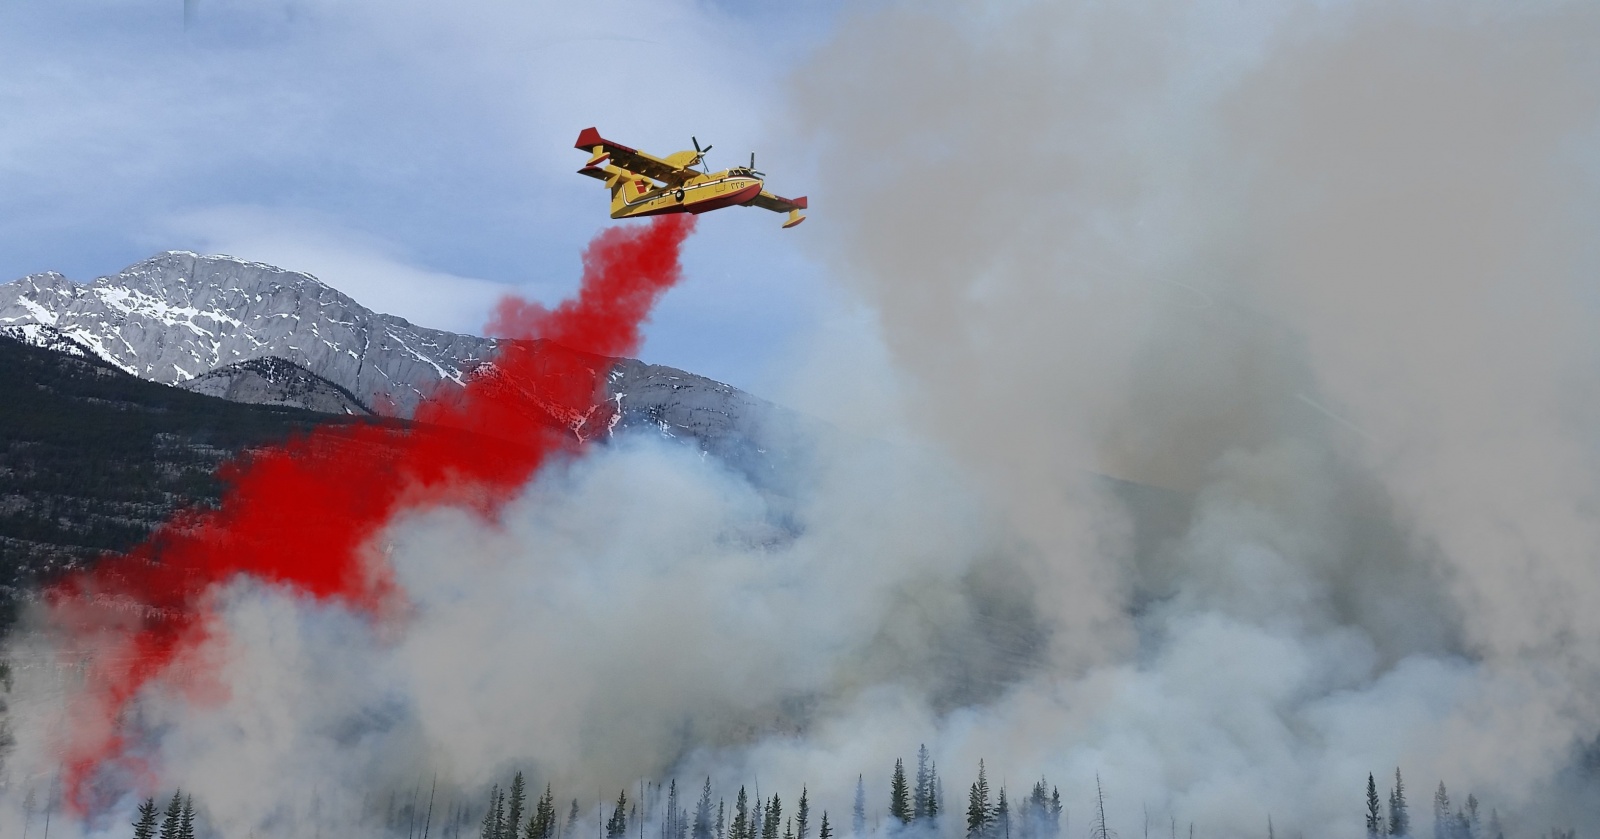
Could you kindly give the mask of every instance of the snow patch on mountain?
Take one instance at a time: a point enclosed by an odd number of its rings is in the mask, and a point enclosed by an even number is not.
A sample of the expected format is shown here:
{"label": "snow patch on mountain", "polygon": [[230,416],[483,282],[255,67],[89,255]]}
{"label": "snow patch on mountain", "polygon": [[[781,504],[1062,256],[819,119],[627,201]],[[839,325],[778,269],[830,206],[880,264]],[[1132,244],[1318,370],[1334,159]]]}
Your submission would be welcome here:
{"label": "snow patch on mountain", "polygon": [[283,358],[351,393],[360,404],[385,406],[394,413],[407,417],[424,397],[442,385],[458,386],[469,372],[493,354],[494,340],[422,328],[398,317],[376,313],[310,275],[226,256],[205,256],[185,251],[168,251],[83,285],[54,272],[31,275],[0,287],[0,326],[51,326],[98,357],[131,374],[167,384],[179,384],[230,364],[272,357]]}
{"label": "snow patch on mountain", "polygon": [[0,334],[19,341],[27,345],[52,350],[80,358],[87,358],[90,354],[88,348],[67,336],[52,326],[40,323],[27,323],[23,324],[9,324],[0,326]]}

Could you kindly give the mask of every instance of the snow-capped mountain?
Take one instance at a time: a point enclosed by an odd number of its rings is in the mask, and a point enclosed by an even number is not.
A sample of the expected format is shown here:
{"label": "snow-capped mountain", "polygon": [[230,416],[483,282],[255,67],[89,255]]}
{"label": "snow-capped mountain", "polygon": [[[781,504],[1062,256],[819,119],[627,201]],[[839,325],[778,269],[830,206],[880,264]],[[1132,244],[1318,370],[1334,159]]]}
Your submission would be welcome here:
{"label": "snow-capped mountain", "polygon": [[376,313],[310,275],[228,257],[169,251],[133,265],[116,274],[82,285],[54,272],[35,274],[0,287],[0,328],[36,344],[52,336],[36,327],[47,327],[117,367],[142,378],[176,385],[232,363],[274,357],[285,359],[346,390],[367,406],[408,416],[422,397],[444,381],[458,382],[493,352],[493,340],[418,327],[399,317]]}
{"label": "snow-capped mountain", "polygon": [[[376,313],[310,275],[228,257],[169,251],[84,285],[53,272],[37,274],[0,286],[0,332],[32,345],[74,354],[91,354],[135,376],[238,402],[293,406],[334,414],[381,412],[409,416],[424,395],[478,373],[492,375],[495,340],[418,327],[399,317]],[[692,445],[772,489],[809,421],[728,385],[669,367],[595,356],[587,366],[603,374],[606,385],[588,412],[576,417],[550,415],[583,439],[607,438],[626,431],[646,432]],[[547,345],[540,352],[573,352]]]}

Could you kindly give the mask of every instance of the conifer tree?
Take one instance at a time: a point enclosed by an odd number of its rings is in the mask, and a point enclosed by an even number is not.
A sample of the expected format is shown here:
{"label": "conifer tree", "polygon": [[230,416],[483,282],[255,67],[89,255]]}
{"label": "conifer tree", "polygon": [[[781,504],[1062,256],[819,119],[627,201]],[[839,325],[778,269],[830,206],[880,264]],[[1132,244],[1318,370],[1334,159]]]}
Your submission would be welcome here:
{"label": "conifer tree", "polygon": [[889,810],[891,816],[899,821],[901,825],[909,824],[913,818],[913,814],[910,798],[910,792],[902,760],[897,758],[891,782],[891,800]]}
{"label": "conifer tree", "polygon": [[992,814],[989,802],[989,788],[986,777],[985,763],[981,759],[978,778],[971,786],[969,793],[969,805],[967,811],[967,829],[966,836],[970,839],[989,839]]}
{"label": "conifer tree", "polygon": [[556,825],[556,818],[551,787],[547,782],[547,788],[537,801],[534,812],[530,819],[525,832],[525,839],[553,839]]}
{"label": "conifer tree", "polygon": [[1383,834],[1383,819],[1380,807],[1380,800],[1376,789],[1374,776],[1369,772],[1367,788],[1367,804],[1366,831],[1368,839],[1379,839]]}
{"label": "conifer tree", "polygon": [[748,816],[748,801],[746,788],[741,784],[736,800],[729,839],[750,839]]}
{"label": "conifer tree", "polygon": [[1405,796],[1405,791],[1400,770],[1397,766],[1395,774],[1395,784],[1390,793],[1389,816],[1389,832],[1390,836],[1410,837],[1410,830],[1409,811]]}
{"label": "conifer tree", "polygon": [[822,815],[819,828],[818,839],[833,839],[833,831],[829,823],[828,814],[825,810]]}
{"label": "conifer tree", "polygon": [[157,809],[152,796],[140,804],[137,810],[137,818],[133,824],[134,830],[133,839],[156,839],[157,821]]}
{"label": "conifer tree", "polygon": [[180,816],[178,831],[178,839],[195,839],[195,831],[194,827],[195,813],[192,802],[192,795],[185,797],[184,804]]}
{"label": "conifer tree", "polygon": [[1444,783],[1441,781],[1433,799],[1434,831],[1434,839],[1454,839],[1454,816],[1451,810],[1449,798]]}
{"label": "conifer tree", "polygon": [[749,834],[748,839],[759,839],[764,835],[766,828],[766,822],[764,816],[766,803],[758,798],[752,810],[752,815],[748,826]]}
{"label": "conifer tree", "polygon": [[928,794],[926,804],[926,816],[931,821],[936,822],[943,808],[942,795],[942,782],[938,775],[936,762],[930,762],[928,788]]}
{"label": "conifer tree", "polygon": [[861,839],[865,836],[866,830],[864,776],[858,774],[858,781],[852,811],[852,836],[856,839]]}
{"label": "conifer tree", "polygon": [[762,839],[779,839],[779,827],[782,822],[781,814],[782,810],[781,800],[778,795],[774,793],[766,808],[762,833]]}
{"label": "conifer tree", "polygon": [[676,825],[676,817],[679,810],[677,796],[675,778],[670,783],[664,816],[661,826],[661,839],[675,839],[677,834]]}
{"label": "conifer tree", "polygon": [[1010,811],[1005,788],[1001,787],[999,793],[994,815],[994,826],[992,832],[996,839],[1010,839]]}
{"label": "conifer tree", "polygon": [[1482,825],[1479,812],[1479,803],[1473,794],[1469,793],[1466,804],[1466,835],[1471,839],[1480,839],[1482,832]]}
{"label": "conifer tree", "polygon": [[575,797],[571,803],[563,835],[569,839],[574,835],[580,812],[579,802]]}
{"label": "conifer tree", "polygon": [[725,799],[719,799],[716,818],[715,833],[715,839],[727,839],[726,830],[726,812]]}
{"label": "conifer tree", "polygon": [[1059,814],[1055,811],[1059,808],[1059,793],[1053,797],[1047,781],[1043,777],[1033,785],[1024,808],[1021,834],[1024,839],[1052,839],[1058,831]]}
{"label": "conifer tree", "polygon": [[623,839],[627,836],[628,809],[625,787],[619,794],[613,813],[607,822],[605,827],[607,839]]}
{"label": "conifer tree", "polygon": [[693,824],[693,839],[712,839],[713,830],[711,808],[711,787],[709,775],[707,776],[702,789],[702,793],[697,803]]}
{"label": "conifer tree", "polygon": [[802,793],[798,801],[795,817],[795,839],[808,839],[809,833],[809,812],[808,793],[806,788],[803,784]]}
{"label": "conifer tree", "polygon": [[181,791],[176,791],[166,807],[159,834],[159,839],[178,839],[183,808],[181,795]]}
{"label": "conifer tree", "polygon": [[929,805],[932,795],[932,780],[930,775],[929,756],[926,746],[921,744],[918,751],[917,766],[913,796],[912,819],[919,820],[925,818],[929,815]]}
{"label": "conifer tree", "polygon": [[1492,809],[1489,824],[1489,834],[1488,839],[1505,839],[1503,827],[1498,817],[1497,809]]}
{"label": "conifer tree", "polygon": [[783,839],[796,839],[796,838],[793,828],[793,820],[786,820],[783,836]]}
{"label": "conifer tree", "polygon": [[1057,837],[1061,834],[1061,820],[1063,809],[1058,787],[1053,787],[1051,800],[1049,834],[1052,838]]}
{"label": "conifer tree", "polygon": [[500,839],[501,821],[503,817],[503,796],[497,784],[492,786],[489,803],[484,817],[480,825],[480,839]]}
{"label": "conifer tree", "polygon": [[499,839],[515,839],[517,832],[522,828],[522,817],[525,806],[526,787],[523,773],[519,770],[514,776],[510,789],[507,807],[500,828]]}

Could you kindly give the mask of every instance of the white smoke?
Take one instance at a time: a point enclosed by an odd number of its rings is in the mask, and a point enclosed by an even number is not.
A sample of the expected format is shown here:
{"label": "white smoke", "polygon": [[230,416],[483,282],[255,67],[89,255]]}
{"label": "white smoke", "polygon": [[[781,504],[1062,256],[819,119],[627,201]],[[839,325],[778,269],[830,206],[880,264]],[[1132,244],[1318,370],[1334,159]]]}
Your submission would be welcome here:
{"label": "white smoke", "polygon": [[[1600,493],[1594,467],[1594,228],[1598,13],[1585,5],[1172,3],[1155,1],[966,8],[894,3],[848,19],[796,82],[794,116],[818,144],[822,180],[811,225],[832,272],[871,314],[867,347],[823,345],[798,377],[796,399],[853,428],[900,417],[879,434],[916,445],[825,441],[789,521],[739,475],[675,446],[639,441],[601,450],[542,476],[493,524],[448,508],[397,521],[384,537],[413,606],[406,618],[382,627],[248,585],[231,589],[217,649],[227,700],[212,705],[152,692],[137,708],[162,786],[190,788],[221,835],[381,835],[390,795],[423,795],[439,777],[442,813],[467,799],[474,831],[486,788],[519,769],[554,787],[559,815],[577,797],[591,832],[619,789],[676,776],[688,802],[706,775],[729,803],[741,783],[793,805],[800,788],[844,826],[858,773],[866,775],[870,821],[883,823],[891,765],[926,742],[946,781],[947,833],[954,836],[980,758],[1016,802],[1041,774],[1062,789],[1070,835],[1083,835],[1098,777],[1121,835],[1195,825],[1199,836],[1259,833],[1332,837],[1360,831],[1367,772],[1387,791],[1396,765],[1406,772],[1415,834],[1430,831],[1429,794],[1440,781],[1502,814],[1513,837],[1600,824],[1584,754],[1600,733]],[[17,825],[22,788],[50,778],[48,705],[14,702],[4,819]],[[19,670],[16,697],[50,692]]]}

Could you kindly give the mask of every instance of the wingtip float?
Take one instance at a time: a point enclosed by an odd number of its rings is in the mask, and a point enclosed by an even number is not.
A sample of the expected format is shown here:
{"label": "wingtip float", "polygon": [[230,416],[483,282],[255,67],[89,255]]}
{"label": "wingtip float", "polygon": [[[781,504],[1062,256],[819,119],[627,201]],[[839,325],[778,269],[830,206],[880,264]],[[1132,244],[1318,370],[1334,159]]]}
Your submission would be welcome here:
{"label": "wingtip float", "polygon": [[574,148],[591,153],[589,159],[577,173],[603,181],[611,191],[611,218],[620,219],[679,213],[702,213],[731,206],[753,206],[789,215],[781,227],[791,228],[806,220],[800,211],[808,208],[807,197],[788,199],[764,190],[764,174],[755,170],[753,153],[748,167],[735,167],[711,173],[703,162],[711,146],[700,147],[697,139],[693,139],[694,149],[676,152],[663,159],[602,137],[594,126],[581,131]]}

